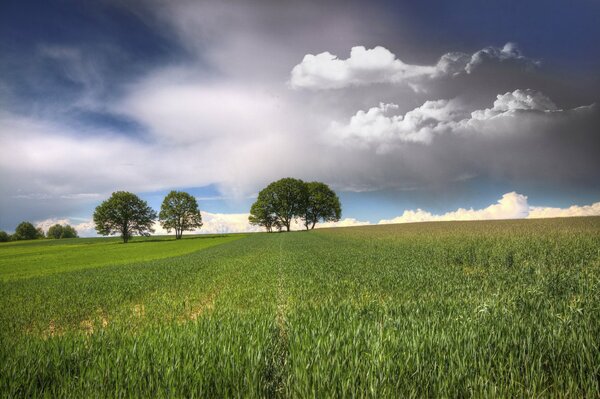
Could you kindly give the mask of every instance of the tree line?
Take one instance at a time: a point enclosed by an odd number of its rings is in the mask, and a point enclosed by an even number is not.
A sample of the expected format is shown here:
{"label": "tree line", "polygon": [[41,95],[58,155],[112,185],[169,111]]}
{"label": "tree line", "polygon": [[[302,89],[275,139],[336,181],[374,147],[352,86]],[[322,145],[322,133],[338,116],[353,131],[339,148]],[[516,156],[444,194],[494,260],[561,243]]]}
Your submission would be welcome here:
{"label": "tree line", "polygon": [[305,182],[299,179],[291,178],[283,178],[270,184],[259,192],[256,202],[251,206],[249,221],[252,225],[258,225],[263,227],[269,232],[275,230],[282,231],[285,227],[285,231],[290,231],[291,223],[297,219],[301,220],[306,230],[313,229],[318,222],[324,222],[339,221],[341,217],[341,203],[335,192],[327,184],[320,182]]}
{"label": "tree line", "polygon": [[[174,231],[176,239],[181,239],[184,231],[192,231],[203,226],[201,213],[196,198],[188,193],[180,191],[171,191],[165,196],[158,214],[143,200],[133,193],[118,190],[94,209],[93,219],[97,233],[104,236],[119,234],[125,244],[135,235],[148,236],[154,232],[154,224],[157,219],[163,228],[169,232]],[[326,184],[319,182],[304,182],[300,179],[284,178],[270,184],[259,192],[256,202],[251,207],[249,221],[252,225],[264,226],[268,232],[285,230],[290,232],[291,222],[300,218],[307,230],[313,229],[318,222],[338,221],[341,216],[341,206],[338,196]],[[72,226],[56,224],[50,227],[47,233],[27,221],[17,225],[16,231],[12,236],[0,230],[0,241],[19,240],[43,238],[77,238],[77,232]]]}
{"label": "tree line", "polygon": [[78,236],[77,231],[71,226],[67,224],[64,225],[56,224],[50,227],[46,233],[41,227],[36,227],[30,222],[24,221],[17,226],[14,234],[10,235],[4,231],[0,231],[0,242],[41,239],[45,238],[52,239],[56,239],[77,238]]}

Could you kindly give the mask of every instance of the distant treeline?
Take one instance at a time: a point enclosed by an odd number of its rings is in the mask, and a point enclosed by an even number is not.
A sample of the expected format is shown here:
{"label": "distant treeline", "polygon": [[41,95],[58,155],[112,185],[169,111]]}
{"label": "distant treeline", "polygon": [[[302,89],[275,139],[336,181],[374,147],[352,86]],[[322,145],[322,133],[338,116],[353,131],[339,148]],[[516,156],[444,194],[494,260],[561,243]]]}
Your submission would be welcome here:
{"label": "distant treeline", "polygon": [[[133,235],[147,236],[154,232],[154,225],[157,219],[167,232],[174,231],[176,239],[180,239],[185,231],[192,231],[202,227],[203,223],[200,210],[196,198],[188,193],[180,191],[171,191],[164,199],[158,214],[143,200],[133,193],[118,190],[96,207],[93,217],[97,233],[104,236],[119,234],[126,244]],[[256,201],[251,207],[249,219],[251,224],[265,227],[268,232],[285,230],[290,232],[290,224],[299,218],[307,229],[313,229],[318,222],[338,221],[341,216],[341,206],[338,196],[326,184],[319,182],[304,182],[300,179],[284,178],[270,184],[260,192]],[[44,238],[60,239],[78,237],[76,230],[72,226],[56,224],[50,227],[46,233],[29,222],[21,222],[12,236],[0,230],[0,241],[25,240]]]}
{"label": "distant treeline", "polygon": [[10,235],[4,231],[0,231],[0,242],[41,239],[46,238],[53,239],[78,238],[77,230],[71,226],[67,224],[64,225],[56,224],[50,227],[46,233],[41,227],[36,227],[30,222],[24,221],[17,226],[14,234]]}

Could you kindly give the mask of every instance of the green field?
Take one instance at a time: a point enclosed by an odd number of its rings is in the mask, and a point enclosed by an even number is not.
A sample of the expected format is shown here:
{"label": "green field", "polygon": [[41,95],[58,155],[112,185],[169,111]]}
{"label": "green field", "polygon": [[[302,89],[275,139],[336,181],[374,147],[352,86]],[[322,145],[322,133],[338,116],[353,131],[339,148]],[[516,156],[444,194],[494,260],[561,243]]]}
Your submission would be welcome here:
{"label": "green field", "polygon": [[7,280],[37,276],[101,266],[121,264],[146,261],[183,255],[240,238],[245,235],[238,234],[226,236],[221,235],[189,236],[182,241],[178,241],[166,236],[133,238],[129,245],[123,245],[121,238],[99,238],[23,241],[0,244],[0,280]]}
{"label": "green field", "polygon": [[449,222],[315,230],[307,232],[185,239],[180,241],[142,240],[126,245],[103,239],[1,244],[0,254],[0,397],[128,397],[132,396],[191,397],[598,397],[600,390],[600,217],[486,222]]}

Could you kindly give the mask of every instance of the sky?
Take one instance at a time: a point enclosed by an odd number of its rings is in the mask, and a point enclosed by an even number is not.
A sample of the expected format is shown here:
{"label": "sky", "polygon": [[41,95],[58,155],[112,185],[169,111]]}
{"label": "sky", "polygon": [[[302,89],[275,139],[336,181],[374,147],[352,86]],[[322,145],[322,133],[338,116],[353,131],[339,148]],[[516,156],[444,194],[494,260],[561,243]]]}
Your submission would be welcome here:
{"label": "sky", "polygon": [[95,235],[91,218],[95,207],[117,189],[135,192],[157,210],[169,190],[185,190],[198,198],[205,222],[201,232],[250,231],[246,215],[259,190],[272,181],[286,176],[328,183],[342,199],[343,220],[326,226],[441,220],[467,220],[600,214],[600,54],[596,47],[600,34],[600,3],[596,1],[489,1],[417,1],[358,2],[204,1],[4,1],[0,3],[0,229],[11,232],[23,219],[45,227],[57,222],[74,224],[82,235]]}

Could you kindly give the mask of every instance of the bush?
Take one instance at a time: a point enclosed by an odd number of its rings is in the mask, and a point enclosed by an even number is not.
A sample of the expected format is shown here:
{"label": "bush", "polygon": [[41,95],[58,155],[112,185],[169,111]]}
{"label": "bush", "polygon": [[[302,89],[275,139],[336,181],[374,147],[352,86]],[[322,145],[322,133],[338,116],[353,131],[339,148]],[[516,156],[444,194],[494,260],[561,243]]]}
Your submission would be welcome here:
{"label": "bush", "polygon": [[10,236],[4,231],[0,231],[0,242],[8,242],[10,240]]}

